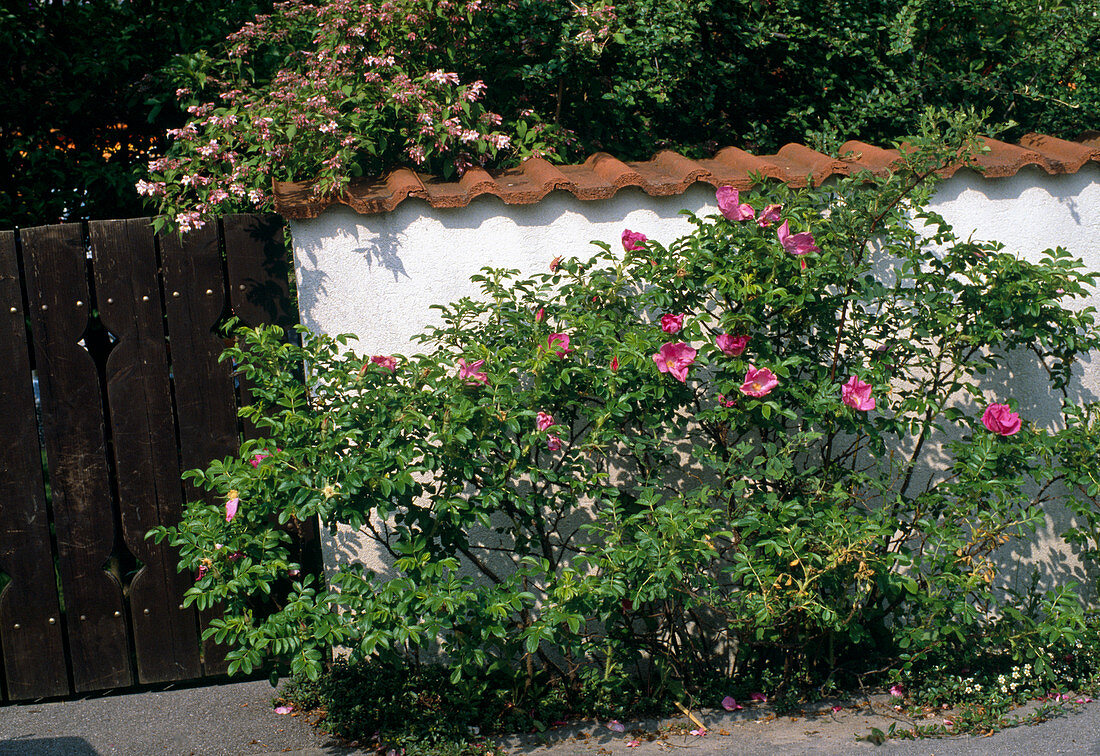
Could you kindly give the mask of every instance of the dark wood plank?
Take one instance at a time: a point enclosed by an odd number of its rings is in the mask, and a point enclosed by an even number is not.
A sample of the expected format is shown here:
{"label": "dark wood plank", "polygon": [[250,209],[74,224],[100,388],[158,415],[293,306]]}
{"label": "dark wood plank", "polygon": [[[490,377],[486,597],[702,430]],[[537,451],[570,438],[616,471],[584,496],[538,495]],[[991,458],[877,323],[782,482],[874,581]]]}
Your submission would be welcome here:
{"label": "dark wood plank", "polygon": [[[290,296],[288,279],[291,265],[283,239],[283,222],[278,216],[244,215],[230,215],[223,218],[223,223],[230,301],[233,313],[247,326],[275,324],[287,329],[298,323],[296,308]],[[263,435],[249,419],[241,418],[245,438],[256,438]],[[250,382],[242,376],[240,382],[240,401],[243,406],[250,403]]]}
{"label": "dark wood plank", "polygon": [[0,396],[4,396],[5,408],[0,414],[0,519],[0,567],[11,579],[0,595],[0,632],[8,697],[10,701],[69,694],[60,613],[41,466],[41,450],[35,414],[32,380],[14,232],[0,232]]}
{"label": "dark wood plank", "polygon": [[184,607],[181,600],[190,580],[177,571],[178,552],[144,537],[152,527],[179,523],[182,493],[171,398],[162,305],[152,227],[148,219],[91,222],[89,230],[100,320],[119,339],[107,358],[106,375],[121,525],[125,545],[143,565],[132,578],[129,595],[138,680],[143,683],[183,680],[200,677],[199,643],[194,609]]}
{"label": "dark wood plank", "polygon": [[[221,254],[216,226],[210,224],[185,236],[169,233],[159,236],[176,413],[182,469],[205,468],[211,460],[236,455],[239,443],[236,412],[236,400],[231,365],[218,359],[225,346],[216,329],[225,310],[226,296]],[[228,664],[224,657],[227,649],[210,639],[203,644],[203,668],[206,675],[226,673]],[[217,495],[194,487],[188,482],[183,490],[189,499],[214,503]],[[206,627],[220,612],[200,612],[201,626]]]}
{"label": "dark wood plank", "polygon": [[94,360],[79,343],[86,329],[90,310],[85,255],[78,223],[26,229],[21,232],[35,357],[41,392],[44,430],[67,630],[75,691],[82,692],[129,685],[133,682],[121,585],[104,568],[111,554],[116,533],[107,468],[101,386]]}
{"label": "dark wood plank", "polygon": [[222,220],[224,235],[232,311],[247,325],[276,324],[288,329],[299,323],[297,309],[289,288],[289,277],[292,273],[292,260],[284,241],[284,221],[277,215],[227,215]]}
{"label": "dark wood plank", "polygon": [[[230,215],[222,218],[231,305],[234,313],[247,325],[276,324],[288,330],[299,322],[296,302],[290,293],[289,279],[294,265],[284,239],[285,222],[277,215]],[[318,524],[315,518],[307,522],[292,521],[287,528],[296,539],[295,558],[308,571],[320,576],[322,565]],[[263,434],[249,421],[244,419],[242,425],[245,438],[257,438]],[[249,404],[249,382],[242,377],[240,381],[240,401],[243,406]]]}

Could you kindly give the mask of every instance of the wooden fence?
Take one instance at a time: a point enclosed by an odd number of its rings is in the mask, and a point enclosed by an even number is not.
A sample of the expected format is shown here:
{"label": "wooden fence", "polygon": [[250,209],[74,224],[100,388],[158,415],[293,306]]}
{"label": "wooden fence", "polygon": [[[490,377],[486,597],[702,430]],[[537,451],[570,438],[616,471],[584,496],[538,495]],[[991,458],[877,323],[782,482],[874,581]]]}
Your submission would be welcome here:
{"label": "wooden fence", "polygon": [[[224,343],[216,328],[232,313],[249,325],[298,322],[289,292],[282,220],[272,216],[237,215],[182,237],[170,233],[154,236],[149,218],[0,231],[0,396],[0,585],[0,642],[4,700],[22,700],[201,677],[225,672],[224,656],[212,643],[200,648],[199,617],[180,600],[192,577],[177,573],[175,552],[144,538],[151,526],[176,522],[184,499],[201,495],[181,482],[180,472],[236,452],[241,433],[250,437],[255,429],[241,426],[235,410],[248,399],[248,386],[236,383],[229,364],[217,362]],[[316,569],[316,537],[307,535],[303,548]]]}

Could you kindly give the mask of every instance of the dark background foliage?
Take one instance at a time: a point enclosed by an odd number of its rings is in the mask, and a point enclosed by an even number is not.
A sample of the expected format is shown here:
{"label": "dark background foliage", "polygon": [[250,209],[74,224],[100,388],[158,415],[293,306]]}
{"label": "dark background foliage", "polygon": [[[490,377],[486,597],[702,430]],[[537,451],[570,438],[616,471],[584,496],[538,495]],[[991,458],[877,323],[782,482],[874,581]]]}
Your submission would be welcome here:
{"label": "dark background foliage", "polygon": [[167,128],[181,124],[183,115],[176,109],[173,83],[160,71],[175,55],[217,43],[250,16],[272,4],[261,0],[13,0],[0,7],[0,228],[43,224],[73,219],[130,217],[145,214],[133,187],[151,153],[158,149]]}
{"label": "dark background foliage", "polygon": [[[882,144],[914,131],[923,106],[990,108],[993,121],[1016,121],[1005,139],[1036,131],[1069,138],[1093,127],[1100,98],[1100,21],[1090,0],[1036,3],[1032,0],[622,0],[602,37],[590,16],[584,17],[569,0],[486,0],[472,38],[451,53],[464,82],[483,78],[489,86],[487,106],[508,118],[532,108],[560,138],[559,159],[573,161],[605,149],[624,159],[645,159],[666,146],[698,158],[725,144],[765,153],[793,140],[828,149],[851,137]],[[149,157],[161,154],[164,130],[185,121],[175,102],[176,72],[188,65],[186,57],[169,65],[175,53],[189,54],[194,62],[254,13],[271,6],[261,0],[212,1],[90,0],[11,3],[0,16],[0,228],[83,218],[125,217],[143,213],[133,186]],[[598,32],[593,44],[577,40],[586,28]]]}

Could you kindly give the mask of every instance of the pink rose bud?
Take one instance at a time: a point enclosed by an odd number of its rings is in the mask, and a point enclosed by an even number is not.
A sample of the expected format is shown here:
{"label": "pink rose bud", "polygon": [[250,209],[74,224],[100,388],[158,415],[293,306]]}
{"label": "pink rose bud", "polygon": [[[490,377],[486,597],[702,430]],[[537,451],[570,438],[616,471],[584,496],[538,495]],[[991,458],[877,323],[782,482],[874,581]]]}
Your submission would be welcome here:
{"label": "pink rose bud", "polygon": [[647,237],[642,233],[629,230],[624,230],[621,237],[622,245],[625,251],[629,252],[642,250],[645,242],[647,241]]}
{"label": "pink rose bud", "polygon": [[986,428],[993,433],[1004,436],[1012,436],[1021,429],[1021,420],[1018,414],[1011,411],[1009,405],[994,403],[988,406],[981,419]]}
{"label": "pink rose bud", "polygon": [[666,333],[673,334],[679,332],[683,326],[684,315],[680,314],[676,315],[670,314],[666,314],[661,316],[660,323],[661,329]]}
{"label": "pink rose bud", "polygon": [[740,356],[744,351],[751,338],[746,335],[734,336],[724,333],[716,336],[716,344],[721,351],[728,356]]}

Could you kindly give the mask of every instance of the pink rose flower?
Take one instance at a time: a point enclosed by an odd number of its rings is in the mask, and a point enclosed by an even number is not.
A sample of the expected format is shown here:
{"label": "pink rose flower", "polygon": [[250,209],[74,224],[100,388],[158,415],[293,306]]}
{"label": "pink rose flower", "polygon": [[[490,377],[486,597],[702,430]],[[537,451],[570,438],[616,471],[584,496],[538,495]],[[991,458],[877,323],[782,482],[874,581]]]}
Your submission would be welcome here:
{"label": "pink rose flower", "polygon": [[842,401],[847,405],[859,411],[867,411],[875,409],[876,401],[871,395],[872,385],[859,380],[857,376],[851,376],[847,382],[842,386]]}
{"label": "pink rose flower", "polygon": [[986,428],[993,433],[1004,436],[1012,436],[1021,429],[1021,420],[1018,414],[1011,411],[1009,405],[994,403],[987,407],[981,419]]}
{"label": "pink rose flower", "polygon": [[464,358],[459,358],[457,362],[458,366],[458,378],[466,380],[466,385],[484,385],[488,383],[487,374],[478,370],[484,365],[484,359],[478,360],[472,363],[467,364]]}
{"label": "pink rose flower", "polygon": [[630,230],[624,230],[621,237],[622,245],[625,251],[629,252],[642,250],[644,244],[647,240],[647,236],[639,232],[635,232]]}
{"label": "pink rose flower", "polygon": [[573,350],[569,348],[570,340],[570,335],[563,333],[554,333],[549,335],[548,340],[548,346],[551,351],[554,351],[557,356],[562,357]]}
{"label": "pink rose flower", "polygon": [[536,424],[537,430],[544,431],[555,424],[552,414],[541,411],[540,410],[537,414]]}
{"label": "pink rose flower", "polygon": [[724,333],[716,336],[716,344],[721,351],[728,356],[740,356],[744,351],[751,338],[746,335],[734,336]]}
{"label": "pink rose flower", "polygon": [[554,435],[548,435],[547,440],[547,446],[550,451],[557,451],[561,449],[563,445],[562,440],[558,436]]}
{"label": "pink rose flower", "polygon": [[664,314],[660,320],[660,324],[662,331],[671,334],[677,333],[682,329],[684,316],[683,314],[674,315],[672,314]]}
{"label": "pink rose flower", "polygon": [[652,355],[653,360],[657,364],[659,372],[671,374],[681,382],[685,382],[690,365],[694,362],[697,352],[687,344],[682,342],[674,343],[668,342],[661,347],[659,353]]}
{"label": "pink rose flower", "polygon": [[[784,221],[782,225],[777,229],[777,236],[784,249],[793,256],[801,256],[811,252],[822,252],[817,246],[811,232],[803,232],[795,234],[790,234],[788,221]],[[804,270],[806,266],[804,261],[800,261]]]}
{"label": "pink rose flower", "polygon": [[763,228],[769,227],[773,223],[778,221],[780,217],[780,213],[782,206],[777,204],[773,204],[765,207],[757,219],[758,225]]}
{"label": "pink rose flower", "polygon": [[396,368],[396,359],[392,356],[376,355],[371,358],[371,362],[391,372],[395,372]]}
{"label": "pink rose flower", "polygon": [[254,468],[258,468],[263,459],[272,456],[267,452],[258,452],[251,458],[250,463]]}
{"label": "pink rose flower", "polygon": [[759,398],[768,395],[778,384],[778,379],[768,368],[756,369],[751,363],[744,381],[740,388],[741,392],[747,395]]}
{"label": "pink rose flower", "polygon": [[226,512],[225,517],[226,522],[231,522],[236,516],[238,512],[240,502],[238,497],[234,495],[227,500],[225,507]]}
{"label": "pink rose flower", "polygon": [[739,203],[739,193],[737,189],[727,186],[717,188],[716,194],[717,204],[722,215],[732,221],[739,221],[750,220],[754,218],[755,213],[751,205]]}
{"label": "pink rose flower", "polygon": [[721,704],[722,708],[728,711],[742,710],[744,707],[737,703],[735,699],[730,696],[727,696],[722,699]]}

